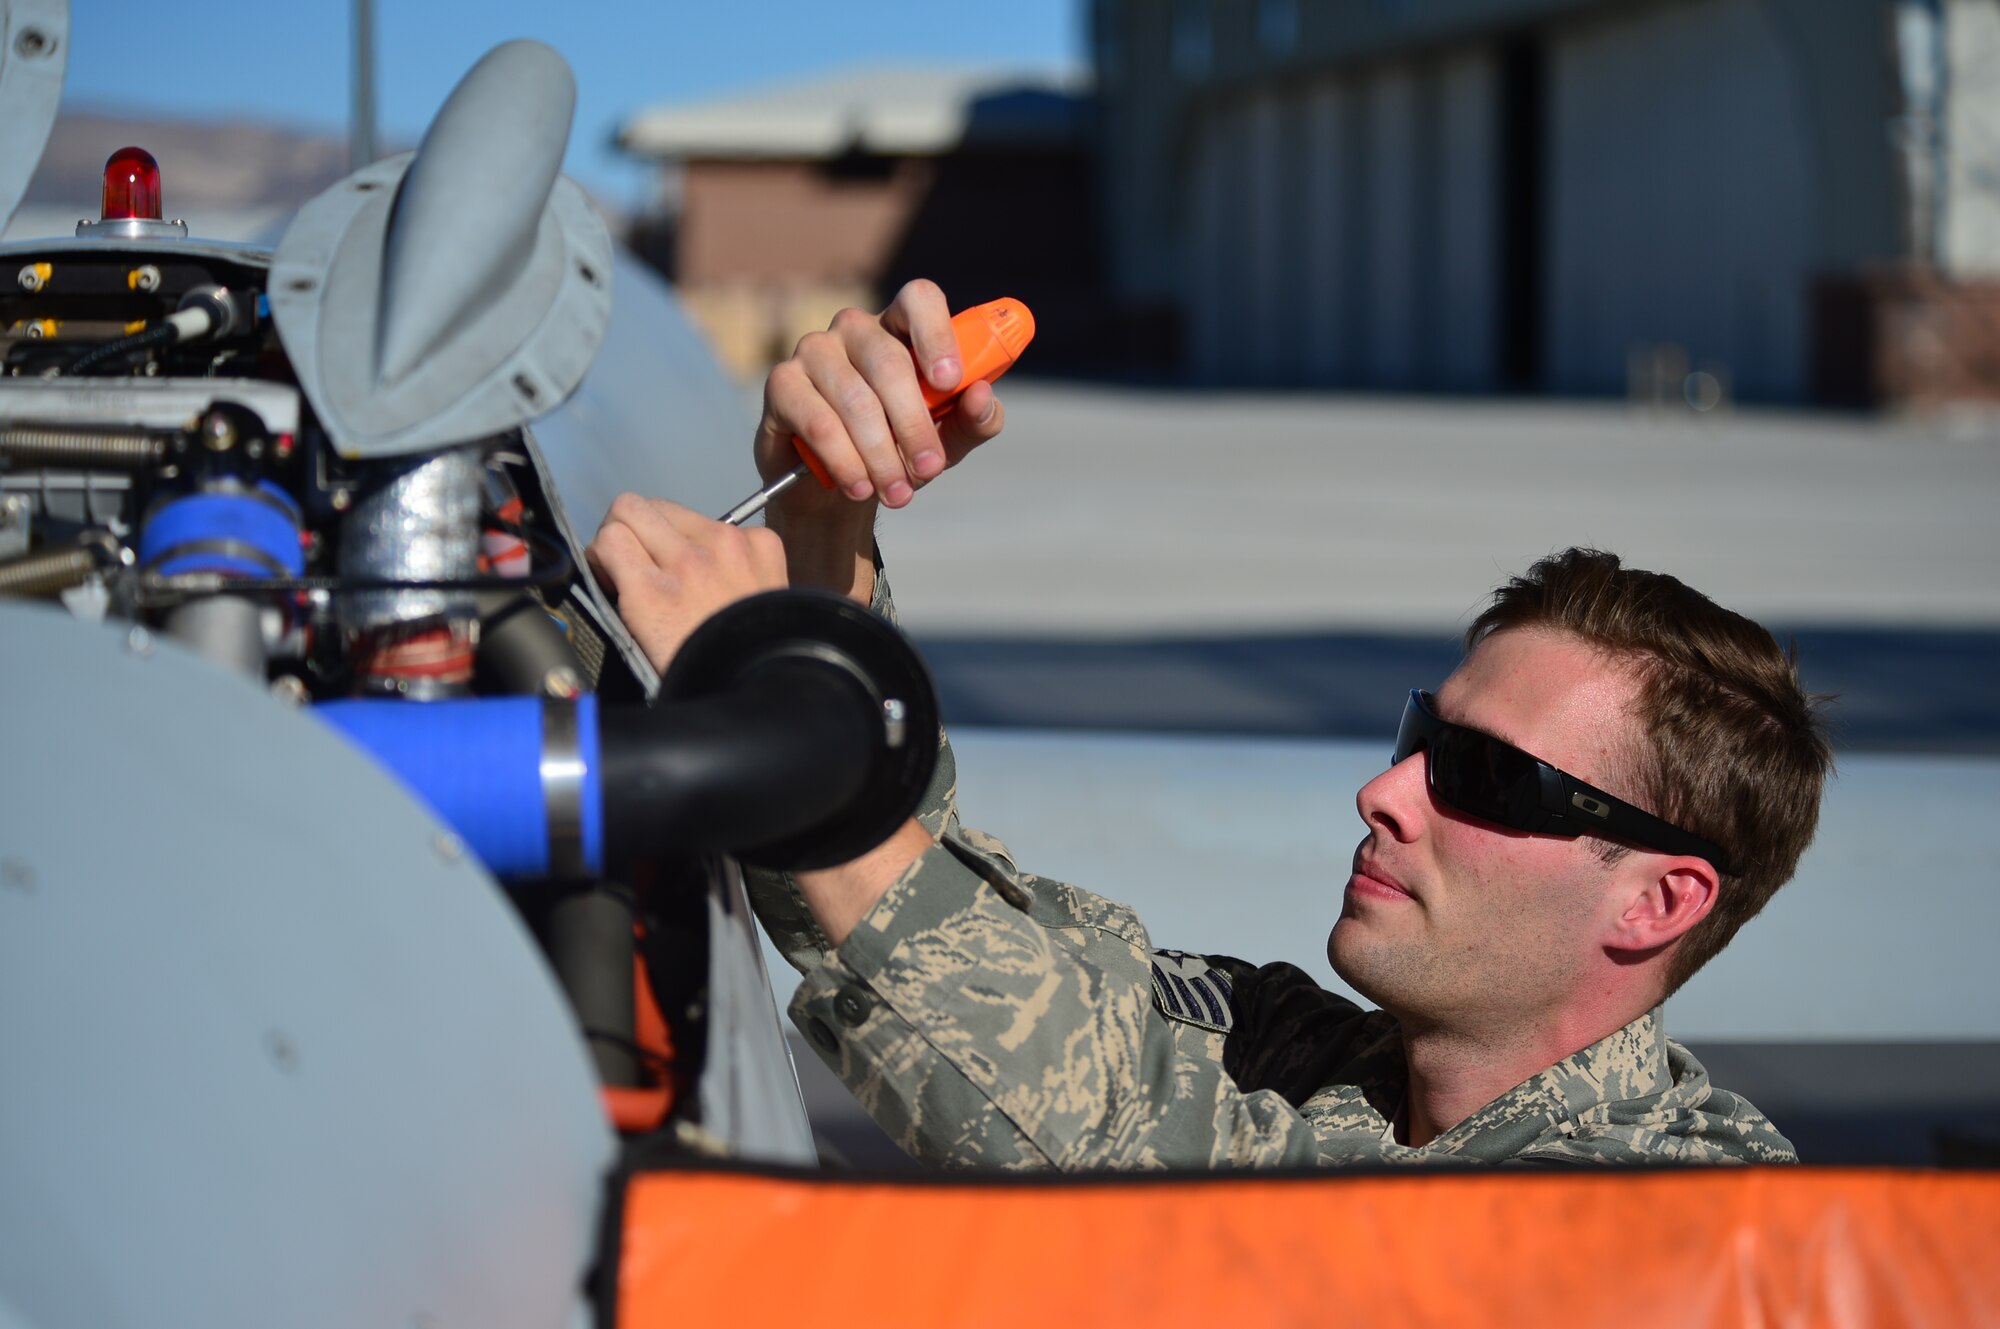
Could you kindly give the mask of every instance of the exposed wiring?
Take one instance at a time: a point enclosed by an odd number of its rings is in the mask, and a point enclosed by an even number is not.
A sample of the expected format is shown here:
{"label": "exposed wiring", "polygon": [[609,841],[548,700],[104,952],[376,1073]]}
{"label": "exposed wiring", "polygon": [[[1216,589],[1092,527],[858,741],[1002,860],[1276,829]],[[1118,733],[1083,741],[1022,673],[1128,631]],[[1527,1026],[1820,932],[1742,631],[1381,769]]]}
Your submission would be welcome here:
{"label": "exposed wiring", "polygon": [[632,1055],[649,1064],[652,1069],[661,1074],[670,1076],[676,1067],[674,1059],[642,1044],[629,1036],[597,1028],[585,1027],[582,1031],[586,1039],[606,1044]]}
{"label": "exposed wiring", "polygon": [[478,591],[532,588],[544,589],[566,584],[576,568],[565,544],[522,530],[512,531],[542,556],[536,561],[545,564],[522,576],[485,575],[467,578],[417,579],[341,576],[246,578],[213,573],[193,573],[170,576],[147,575],[140,580],[139,603],[145,607],[156,607],[189,598],[218,594],[242,595],[307,592],[346,593],[389,591]]}
{"label": "exposed wiring", "polygon": [[247,329],[252,320],[240,298],[225,287],[204,284],[187,292],[178,308],[158,324],[95,347],[56,375],[80,375],[114,358],[154,346],[196,341],[212,335],[225,336]]}
{"label": "exposed wiring", "polygon": [[71,363],[62,373],[79,376],[111,360],[144,349],[173,343],[180,338],[180,330],[172,322],[163,322],[147,329],[100,344]]}

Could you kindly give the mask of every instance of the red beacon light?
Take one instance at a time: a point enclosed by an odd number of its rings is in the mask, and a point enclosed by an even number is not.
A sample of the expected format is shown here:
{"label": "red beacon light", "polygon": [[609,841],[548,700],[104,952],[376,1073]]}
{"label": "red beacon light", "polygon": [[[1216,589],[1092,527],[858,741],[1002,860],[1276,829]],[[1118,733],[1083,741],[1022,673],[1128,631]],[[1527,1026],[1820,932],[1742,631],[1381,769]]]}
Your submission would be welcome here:
{"label": "red beacon light", "polygon": [[106,163],[103,178],[101,220],[163,220],[160,170],[156,158],[142,148],[127,146],[113,153]]}
{"label": "red beacon light", "polygon": [[140,241],[184,238],[188,230],[183,222],[164,220],[160,167],[152,154],[136,146],[125,146],[112,154],[104,167],[100,220],[77,222],[78,237],[125,241]]}

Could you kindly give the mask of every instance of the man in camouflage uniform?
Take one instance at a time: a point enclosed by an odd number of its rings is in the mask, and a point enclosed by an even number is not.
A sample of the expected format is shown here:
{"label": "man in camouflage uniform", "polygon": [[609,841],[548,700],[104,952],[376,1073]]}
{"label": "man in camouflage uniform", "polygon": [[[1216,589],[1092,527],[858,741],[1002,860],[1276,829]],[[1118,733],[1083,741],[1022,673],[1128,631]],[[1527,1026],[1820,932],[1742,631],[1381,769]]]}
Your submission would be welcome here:
{"label": "man in camouflage uniform", "polygon": [[[914,1156],[938,1166],[1032,1168],[1269,1166],[1393,1162],[1791,1162],[1792,1146],[1750,1103],[1711,1086],[1700,1064],[1661,1029],[1661,1003],[1789,878],[1814,829],[1829,750],[1788,660],[1764,631],[1666,577],[1622,568],[1612,555],[1570,550],[1503,587],[1468,635],[1468,657],[1432,698],[1411,698],[1400,759],[1356,797],[1365,830],[1328,945],[1335,971],[1382,1008],[1371,1012],[1320,988],[1298,968],[1157,950],[1131,909],[1019,871],[1000,843],[957,824],[949,745],[920,815],[862,860],[820,873],[748,873],[759,916],[803,978],[791,1016],[864,1107]],[[662,666],[690,629],[731,598],[789,580],[855,595],[894,616],[871,553],[875,503],[895,506],[1002,426],[1000,405],[982,384],[936,429],[923,411],[915,373],[946,386],[956,377],[942,294],[917,283],[878,321],[849,310],[772,373],[756,449],[763,474],[789,468],[791,436],[804,437],[844,491],[773,504],[772,531],[737,531],[657,500],[620,499],[591,550],[638,639]],[[1561,819],[1530,835],[1517,809],[1480,801],[1539,759],[1585,815],[1620,807],[1619,835],[1592,834]]]}

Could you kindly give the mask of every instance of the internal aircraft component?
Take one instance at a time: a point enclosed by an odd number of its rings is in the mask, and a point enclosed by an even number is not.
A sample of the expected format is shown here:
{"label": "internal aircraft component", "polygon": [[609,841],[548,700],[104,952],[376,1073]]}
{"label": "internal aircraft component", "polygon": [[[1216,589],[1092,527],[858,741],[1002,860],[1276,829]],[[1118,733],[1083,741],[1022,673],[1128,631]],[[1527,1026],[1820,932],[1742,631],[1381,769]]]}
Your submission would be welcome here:
{"label": "internal aircraft component", "polygon": [[724,852],[779,867],[819,867],[851,859],[883,838],[915,810],[936,761],[935,732],[936,708],[929,680],[914,650],[885,623],[844,600],[801,591],[760,596],[724,611],[690,639],[660,701],[652,706],[600,707],[591,695],[573,701],[491,698],[412,706],[360,701],[327,703],[313,712],[371,753],[454,827],[491,871],[502,878],[595,877],[665,853]]}
{"label": "internal aircraft component", "polygon": [[31,598],[53,596],[82,585],[94,577],[112,568],[130,564],[133,555],[105,532],[87,532],[73,544],[21,555],[0,561],[0,597]]}
{"label": "internal aircraft component", "polygon": [[[206,284],[189,289],[181,298],[174,312],[154,324],[91,349],[61,371],[79,377],[135,352],[213,337],[226,337],[250,330],[255,318],[242,296],[222,286]],[[158,290],[157,279],[151,289]]]}
{"label": "internal aircraft component", "polygon": [[[343,577],[419,583],[473,579],[479,571],[484,466],[479,448],[453,449],[396,473],[353,507],[342,523],[339,569]],[[340,622],[354,642],[362,693],[436,697],[462,694],[473,675],[477,605],[472,591],[407,589],[348,594],[339,605]]]}
{"label": "internal aircraft component", "polygon": [[[568,626],[550,615],[533,595],[519,589],[478,592],[479,636],[475,680],[486,693],[542,695],[562,699],[575,698],[585,690],[583,663],[570,641]],[[525,543],[512,537],[520,552],[506,554],[507,561],[519,564],[502,575],[525,576],[529,565]],[[489,563],[500,573],[502,561],[489,555]]]}
{"label": "internal aircraft component", "polygon": [[[644,808],[679,785],[697,794],[678,813],[749,861],[776,868],[809,869],[849,861],[882,842],[913,813],[935,767],[939,712],[929,674],[908,641],[872,613],[844,598],[806,592],[770,593],[738,602],[710,618],[682,645],[661,684],[663,700],[714,699],[710,731],[684,725],[675,743],[606,747],[607,781],[630,791],[607,809],[608,834],[619,839],[624,817],[644,819]],[[867,698],[866,742],[839,739],[832,724],[853,728],[851,709],[827,705],[828,716],[799,717],[795,733],[777,718],[801,704],[783,695],[795,685],[809,696],[807,674],[819,691],[840,685]],[[795,805],[790,827],[765,819],[739,820],[753,791]],[[682,773],[699,763],[711,766],[711,779],[694,781]],[[765,772],[781,772],[786,785],[774,788]],[[862,766],[841,754],[866,752]]]}
{"label": "internal aircraft component", "polygon": [[20,467],[52,467],[70,469],[137,470],[160,464],[165,458],[169,438],[163,435],[129,430],[80,429],[26,425],[0,427],[0,462]]}
{"label": "internal aircraft component", "polygon": [[[301,518],[297,506],[285,492],[267,480],[253,484],[220,475],[204,480],[197,489],[169,499],[147,517],[140,537],[139,560],[146,570],[162,578],[207,573],[227,580],[296,576],[304,571]],[[218,593],[197,596],[169,608],[164,619],[168,632],[210,658],[262,680],[276,623],[267,626],[267,618],[282,621],[282,610],[250,596]]]}
{"label": "internal aircraft component", "polygon": [[503,878],[599,876],[605,871],[598,704],[593,695],[568,702],[516,698],[440,701],[411,705],[388,701],[333,701],[314,707],[312,714],[340,732],[390,770],[457,832],[488,870]]}
{"label": "internal aircraft component", "polygon": [[301,519],[297,504],[281,489],[267,480],[253,485],[226,479],[211,479],[192,492],[170,498],[146,517],[139,547],[140,561],[147,570],[169,577],[185,573],[208,572],[228,577],[278,577],[302,574]]}

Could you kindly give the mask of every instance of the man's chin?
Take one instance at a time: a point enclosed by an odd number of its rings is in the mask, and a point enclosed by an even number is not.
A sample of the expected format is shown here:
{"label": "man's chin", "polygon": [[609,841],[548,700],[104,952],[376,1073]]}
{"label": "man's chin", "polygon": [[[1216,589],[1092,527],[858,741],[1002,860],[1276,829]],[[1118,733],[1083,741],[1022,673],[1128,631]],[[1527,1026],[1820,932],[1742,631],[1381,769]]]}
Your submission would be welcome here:
{"label": "man's chin", "polygon": [[1360,948],[1353,933],[1358,924],[1353,917],[1344,913],[1335,923],[1328,937],[1326,952],[1330,966],[1338,977],[1356,990],[1365,992],[1361,983],[1357,982],[1357,975],[1367,970],[1366,964],[1357,964]]}
{"label": "man's chin", "polygon": [[1386,964],[1379,951],[1384,942],[1364,936],[1364,924],[1357,918],[1344,914],[1335,924],[1328,937],[1327,954],[1330,966],[1338,977],[1356,992],[1377,1006],[1385,1006],[1382,987],[1378,981],[1385,969],[1393,972],[1394,963]]}

